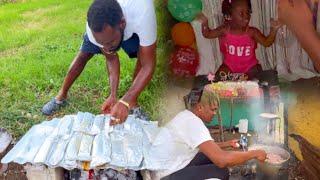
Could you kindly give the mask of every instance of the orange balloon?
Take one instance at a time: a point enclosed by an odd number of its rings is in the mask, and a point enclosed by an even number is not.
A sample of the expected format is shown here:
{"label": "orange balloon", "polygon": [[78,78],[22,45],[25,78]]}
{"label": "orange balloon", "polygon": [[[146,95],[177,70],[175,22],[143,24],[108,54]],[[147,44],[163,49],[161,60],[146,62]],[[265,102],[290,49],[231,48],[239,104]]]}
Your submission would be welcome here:
{"label": "orange balloon", "polygon": [[188,23],[184,22],[180,22],[180,23],[175,24],[171,31],[172,39],[176,45],[181,46],[191,46],[195,41],[195,35],[192,26]]}

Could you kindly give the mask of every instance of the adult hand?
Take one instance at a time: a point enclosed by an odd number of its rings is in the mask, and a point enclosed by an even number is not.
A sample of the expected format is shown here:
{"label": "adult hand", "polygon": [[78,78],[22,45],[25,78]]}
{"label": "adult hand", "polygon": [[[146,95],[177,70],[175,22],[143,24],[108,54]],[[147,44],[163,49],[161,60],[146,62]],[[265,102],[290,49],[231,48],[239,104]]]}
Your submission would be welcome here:
{"label": "adult hand", "polygon": [[275,30],[279,29],[282,25],[282,23],[278,20],[274,20],[273,17],[270,21],[271,27],[272,28]]}
{"label": "adult hand", "polygon": [[311,4],[315,0],[291,0],[289,3],[289,0],[278,0],[278,15],[281,22],[288,26],[291,31],[295,34],[303,49],[307,52],[314,64],[315,68],[319,73],[320,69],[320,55],[319,51],[320,45],[320,40],[313,23],[313,16],[311,11],[307,3]]}
{"label": "adult hand", "polygon": [[111,111],[112,107],[116,104],[117,100],[118,99],[114,96],[112,96],[110,95],[105,101],[102,105],[101,110],[102,113],[105,114],[109,114]]}
{"label": "adult hand", "polygon": [[239,148],[238,140],[236,139],[232,140],[227,141],[227,142],[229,145],[230,146],[234,148]]}
{"label": "adult hand", "polygon": [[255,158],[260,161],[263,162],[266,160],[267,155],[265,151],[263,150],[256,150],[255,153]]}
{"label": "adult hand", "polygon": [[200,13],[196,16],[196,19],[200,21],[200,22],[204,24],[208,24],[208,19],[202,12]]}
{"label": "adult hand", "polygon": [[127,119],[129,112],[129,108],[123,104],[118,101],[112,108],[110,113],[111,117],[110,125],[122,124]]}
{"label": "adult hand", "polygon": [[304,29],[303,24],[312,24],[312,13],[306,1],[307,0],[278,0],[278,17],[281,22],[291,27],[297,27],[302,26],[300,27]]}

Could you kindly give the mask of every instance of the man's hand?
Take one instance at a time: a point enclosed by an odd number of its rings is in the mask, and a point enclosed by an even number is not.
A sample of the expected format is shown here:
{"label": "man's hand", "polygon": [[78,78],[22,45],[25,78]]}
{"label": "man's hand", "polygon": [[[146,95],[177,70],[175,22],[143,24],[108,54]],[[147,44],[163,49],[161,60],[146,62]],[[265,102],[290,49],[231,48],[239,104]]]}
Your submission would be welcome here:
{"label": "man's hand", "polygon": [[118,101],[112,108],[110,113],[111,117],[110,125],[122,124],[127,119],[129,112],[129,108],[123,104]]}
{"label": "man's hand", "polygon": [[238,140],[236,139],[228,141],[227,140],[228,145],[234,148],[239,148]]}
{"label": "man's hand", "polygon": [[263,162],[266,160],[267,155],[265,151],[263,150],[255,150],[255,158],[260,161]]}
{"label": "man's hand", "polygon": [[106,99],[101,108],[102,113],[106,114],[110,112],[113,106],[116,104],[117,100],[117,91],[119,83],[120,69],[120,65],[119,58],[117,53],[112,55],[113,54],[108,54],[104,52],[102,48],[101,50],[105,53],[104,54],[106,58],[106,66],[108,71],[110,88],[110,94],[108,98]]}
{"label": "man's hand", "polygon": [[310,8],[308,7],[307,0],[278,0],[278,16],[280,21],[285,24],[291,27],[291,28],[296,27],[304,28],[303,24],[307,24],[308,25],[312,24],[312,14]]}
{"label": "man's hand", "polygon": [[234,139],[235,140],[230,140],[225,142],[221,142],[215,143],[221,148],[231,148],[229,147],[235,148],[239,148],[240,145],[238,144],[238,140]]}
{"label": "man's hand", "polygon": [[[135,74],[133,82],[131,86],[124,96],[121,98],[124,103],[119,102],[115,105],[111,111],[111,115],[120,120],[122,124],[127,118],[129,111],[128,105],[131,108],[136,106],[138,97],[150,81],[154,72],[156,64],[156,43],[155,43],[149,46],[140,46],[136,66]],[[129,104],[127,105],[124,104]]]}
{"label": "man's hand", "polygon": [[104,114],[108,114],[112,111],[111,110],[116,103],[117,102],[117,98],[114,96],[110,95],[105,101],[102,105],[101,110],[102,113]]}
{"label": "man's hand", "polygon": [[313,62],[315,67],[318,72],[320,71],[320,55],[319,51],[320,47],[320,40],[313,23],[313,16],[309,6],[307,5],[315,1],[307,0],[278,0],[278,12],[279,20],[283,23],[288,26],[291,31],[295,34],[298,40],[303,48],[308,54]]}

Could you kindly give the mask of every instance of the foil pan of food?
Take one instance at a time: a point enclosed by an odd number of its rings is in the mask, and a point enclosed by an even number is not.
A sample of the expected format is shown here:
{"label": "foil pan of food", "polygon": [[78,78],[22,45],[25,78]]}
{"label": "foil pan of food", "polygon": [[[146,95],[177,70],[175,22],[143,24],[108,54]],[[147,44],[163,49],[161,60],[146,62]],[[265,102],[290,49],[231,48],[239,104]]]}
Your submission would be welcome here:
{"label": "foil pan of food", "polygon": [[68,115],[61,118],[55,118],[50,121],[45,121],[40,124],[33,126],[17,143],[1,161],[3,163],[15,162],[19,164],[31,163],[37,165],[46,165],[52,168],[57,167],[62,167],[70,170],[75,168],[79,168],[83,162],[88,163],[92,169],[107,165],[137,170],[147,168],[144,162],[143,162],[155,136],[159,129],[156,123],[141,120],[133,115],[129,115],[127,119],[122,125],[110,126],[110,115],[96,115],[86,112],[80,112],[75,115]]}

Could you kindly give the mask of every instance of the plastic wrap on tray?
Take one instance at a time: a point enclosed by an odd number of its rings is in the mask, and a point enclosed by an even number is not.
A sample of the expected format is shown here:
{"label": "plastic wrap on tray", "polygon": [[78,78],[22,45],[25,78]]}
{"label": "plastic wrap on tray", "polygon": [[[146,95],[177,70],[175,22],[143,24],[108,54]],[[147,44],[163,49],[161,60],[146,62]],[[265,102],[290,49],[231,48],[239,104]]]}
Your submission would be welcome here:
{"label": "plastic wrap on tray", "polygon": [[131,115],[129,115],[126,120],[124,124],[123,125],[125,130],[132,132],[140,132],[141,128],[141,126],[139,122],[137,122],[139,121],[135,119],[135,116]]}
{"label": "plastic wrap on tray", "polygon": [[62,122],[61,119],[54,118],[56,119],[53,119],[58,121],[56,122],[58,122],[54,128],[54,129],[50,135],[50,137],[54,137],[58,135],[59,131],[60,128],[59,128]]}
{"label": "plastic wrap on tray", "polygon": [[[28,159],[32,159],[30,157],[30,151],[32,146],[30,146],[33,138],[34,136],[31,134],[30,134],[26,136],[25,137],[23,142],[16,145],[17,147],[13,150],[9,152],[16,152],[11,154],[9,153],[0,161],[3,163],[7,163],[13,161],[20,164],[24,164],[24,163],[28,162]],[[26,157],[25,154],[28,150],[29,152],[29,157]],[[33,151],[35,156],[37,152],[35,151]],[[39,149],[41,145],[40,143],[39,143]],[[30,160],[32,161],[34,159]],[[39,141],[38,139],[38,143]],[[35,148],[37,148],[36,146]]]}
{"label": "plastic wrap on tray", "polygon": [[96,167],[101,166],[111,161],[111,149],[110,138],[107,136],[109,135],[104,132],[106,131],[102,131],[97,135],[96,135],[93,142],[92,153],[92,159],[90,164],[90,168],[94,168]]}
{"label": "plastic wrap on tray", "polygon": [[72,136],[72,130],[73,124],[75,119],[74,116],[66,116],[62,119],[64,119],[64,121],[61,127],[58,134],[59,136],[57,137],[59,142],[57,144],[54,151],[51,153],[50,158],[48,161],[48,164],[55,167],[56,166],[63,161],[64,155],[65,157],[66,150]]}
{"label": "plastic wrap on tray", "polygon": [[26,162],[32,162],[35,156],[39,149],[39,148],[43,141],[42,140],[44,139],[39,139],[35,141],[33,141],[33,140],[28,143],[23,150],[23,151],[20,152],[19,155],[17,155],[15,162],[17,163],[24,164]]}
{"label": "plastic wrap on tray", "polygon": [[79,131],[81,125],[84,115],[84,113],[82,112],[78,112],[78,113],[75,118],[72,129],[74,130],[72,131]]}
{"label": "plastic wrap on tray", "polygon": [[91,161],[91,153],[92,147],[94,136],[90,135],[85,135],[85,133],[82,137],[82,138],[78,154],[78,160],[81,161]]}
{"label": "plastic wrap on tray", "polygon": [[143,158],[142,141],[142,129],[138,122],[131,115],[131,120],[129,117],[127,120],[122,126],[119,125],[115,126],[114,131],[110,133],[111,143],[111,147],[112,151],[111,160],[110,164],[112,165],[129,168],[132,169],[138,168],[141,163]]}
{"label": "plastic wrap on tray", "polygon": [[124,138],[124,133],[114,133],[114,131],[110,134],[111,142],[111,152],[112,150],[111,156],[111,160],[110,164],[113,165],[121,167],[125,167],[126,165],[126,159],[124,155],[125,153],[125,148],[123,143],[125,136]]}
{"label": "plastic wrap on tray", "polygon": [[131,135],[127,134],[127,135],[124,142],[125,150],[125,154],[124,154],[126,157],[127,163],[125,167],[127,167],[131,169],[135,169],[139,167],[143,159],[143,152],[142,148],[143,148],[142,140],[142,136],[140,136],[140,133],[138,133],[134,135],[132,133]]}
{"label": "plastic wrap on tray", "polygon": [[126,153],[125,153],[127,161],[127,167],[132,169],[136,168],[140,165],[143,158],[143,129],[139,119],[135,119],[135,116],[129,115],[124,125],[124,129],[126,132],[124,144],[126,148]]}
{"label": "plastic wrap on tray", "polygon": [[34,163],[38,164],[39,163],[45,163],[48,155],[52,146],[52,145],[54,141],[54,137],[49,136],[49,137],[46,138],[44,142],[41,146],[39,150],[34,159]]}
{"label": "plastic wrap on tray", "polygon": [[[157,122],[151,122],[139,120],[140,123],[142,127],[143,131],[143,138],[142,136],[143,149],[142,147],[143,155],[144,157],[148,156],[149,150],[156,137],[160,130],[160,129]],[[143,163],[141,169],[147,169],[148,165],[145,160]]]}
{"label": "plastic wrap on tray", "polygon": [[[60,148],[64,148],[63,151],[64,151],[69,139],[72,128],[73,122],[73,117],[71,116],[65,116],[64,118],[60,119],[58,124],[52,133],[46,138],[44,142],[41,146],[37,154],[34,159],[34,163],[43,163],[51,161],[55,161],[52,158],[55,158],[62,155],[58,155],[56,153],[54,157],[52,157],[52,156],[55,151],[62,151],[59,149],[57,149],[58,141],[63,138],[65,143],[65,146],[61,147],[62,145],[58,146]],[[51,159],[52,160],[48,160],[48,158],[51,158]],[[62,158],[64,157],[59,157]]]}
{"label": "plastic wrap on tray", "polygon": [[95,117],[94,120],[91,130],[90,134],[92,135],[96,135],[98,134],[104,129],[105,117],[104,115],[99,115]]}
{"label": "plastic wrap on tray", "polygon": [[25,162],[33,162],[34,158],[37,154],[37,153],[45,139],[45,136],[41,137],[39,137],[33,136],[27,144],[17,156],[17,160],[15,162],[23,164]]}
{"label": "plastic wrap on tray", "polygon": [[68,115],[70,116],[65,116],[60,120],[58,133],[57,135],[60,136],[70,135],[72,131],[72,128],[75,117]]}
{"label": "plastic wrap on tray", "polygon": [[75,132],[72,136],[66,149],[65,158],[65,160],[69,161],[73,161],[77,160],[79,150],[82,138],[82,133],[78,132]]}
{"label": "plastic wrap on tray", "polygon": [[65,169],[70,170],[77,168],[79,168],[82,166],[75,160],[69,160],[71,161],[64,159],[63,160],[63,161],[59,163],[60,164],[57,166],[62,167]]}
{"label": "plastic wrap on tray", "polygon": [[62,138],[56,139],[56,141],[52,147],[47,159],[47,163],[46,164],[52,167],[57,167],[60,162],[63,161],[64,155],[65,155],[65,151],[69,141],[69,140],[68,136],[67,138]]}
{"label": "plastic wrap on tray", "polygon": [[99,168],[107,165],[117,167],[138,170],[148,168],[155,170],[161,167],[156,164],[152,163],[154,154],[147,153],[150,149],[151,143],[158,131],[157,125],[150,122],[137,120],[134,116],[130,115],[124,124],[114,126],[110,126],[110,115],[101,116],[103,115],[94,116],[89,113],[81,113],[71,116],[66,116],[60,119],[53,119],[52,121],[44,122],[31,128],[28,132],[2,160],[3,163],[16,162],[20,164],[29,163],[38,163],[47,165],[50,167],[62,167],[69,170],[76,168],[83,168],[80,161],[90,161],[90,168]]}
{"label": "plastic wrap on tray", "polygon": [[44,161],[43,164],[48,164],[46,165],[52,166],[48,163],[49,161],[49,160],[52,156],[53,153],[57,150],[57,146],[59,142],[59,139],[57,138],[52,138],[51,144],[49,149],[48,147],[48,151],[45,159],[45,163]]}
{"label": "plastic wrap on tray", "polygon": [[32,127],[19,141],[6,155],[1,161],[3,163],[15,162],[21,164],[23,164],[27,162],[33,162],[35,156],[48,135],[51,134],[54,128],[58,123],[58,119],[54,119],[51,121],[46,121],[38,125]]}
{"label": "plastic wrap on tray", "polygon": [[151,122],[143,121],[139,120],[140,123],[143,130],[144,135],[148,138],[148,142],[153,142],[159,132],[160,128],[158,127],[158,123],[156,122]]}
{"label": "plastic wrap on tray", "polygon": [[91,129],[94,119],[94,115],[91,115],[93,114],[87,112],[83,113],[84,112],[79,112],[76,117],[76,119],[73,126],[73,130],[76,131],[87,133],[90,133]]}
{"label": "plastic wrap on tray", "polygon": [[90,133],[92,126],[92,125],[94,121],[94,117],[93,115],[89,113],[86,113],[85,112],[84,117],[80,125],[80,127],[79,131],[82,132],[86,133]]}
{"label": "plastic wrap on tray", "polygon": [[110,119],[110,117],[112,116],[108,115],[105,115],[104,129],[105,133],[109,133],[111,130],[112,132],[113,126],[110,126],[111,117]]}

